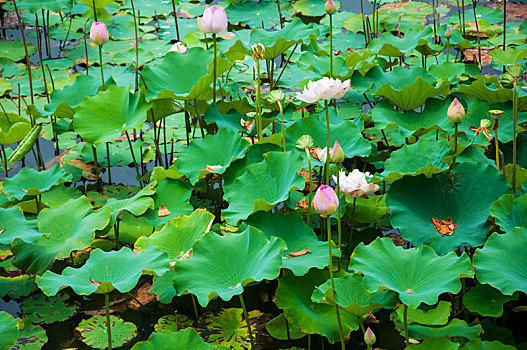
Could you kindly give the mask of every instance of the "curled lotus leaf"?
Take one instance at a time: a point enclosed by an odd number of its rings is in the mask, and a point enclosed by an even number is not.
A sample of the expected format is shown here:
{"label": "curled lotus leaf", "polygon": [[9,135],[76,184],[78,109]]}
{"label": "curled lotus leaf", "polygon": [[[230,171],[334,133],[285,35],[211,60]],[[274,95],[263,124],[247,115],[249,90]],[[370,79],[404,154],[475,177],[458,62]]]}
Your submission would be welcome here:
{"label": "curled lotus leaf", "polygon": [[0,235],[0,244],[5,245],[9,245],[17,238],[19,238],[25,242],[30,243],[36,242],[43,234],[38,231],[36,220],[26,220],[22,211],[18,206],[5,209],[0,207],[0,220],[3,231]]}
{"label": "curled lotus leaf", "polygon": [[527,194],[524,194],[515,198],[513,194],[505,194],[499,198],[490,208],[490,215],[494,217],[501,230],[507,232],[520,227],[527,228]]}
{"label": "curled lotus leaf", "polygon": [[0,311],[0,334],[2,334],[2,337],[0,337],[0,348],[5,349],[9,349],[15,344],[18,337],[19,331],[18,327],[17,320],[11,316],[11,315],[4,311]]}
{"label": "curled lotus leaf", "polygon": [[397,292],[401,301],[409,307],[416,308],[422,303],[432,305],[436,303],[440,294],[445,292],[458,293],[461,288],[460,278],[472,278],[474,274],[472,265],[469,258],[465,253],[458,257],[454,251],[444,256],[438,256],[430,246],[423,246],[405,250],[400,246],[395,246],[390,238],[378,238],[366,247],[362,242],[356,248],[351,256],[350,269],[364,274],[366,290],[373,292],[378,290],[387,289]]}

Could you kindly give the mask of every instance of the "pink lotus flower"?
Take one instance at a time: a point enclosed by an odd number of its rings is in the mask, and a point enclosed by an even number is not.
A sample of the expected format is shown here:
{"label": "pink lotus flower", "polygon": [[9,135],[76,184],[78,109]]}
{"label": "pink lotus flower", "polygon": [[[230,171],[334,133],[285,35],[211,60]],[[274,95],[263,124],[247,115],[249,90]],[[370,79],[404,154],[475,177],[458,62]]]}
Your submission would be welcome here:
{"label": "pink lotus flower", "polygon": [[321,185],[318,189],[314,197],[313,202],[315,209],[322,217],[326,217],[332,215],[336,211],[339,204],[339,201],[336,195],[334,190],[330,187],[326,185]]}
{"label": "pink lotus flower", "polygon": [[102,22],[93,22],[90,31],[90,39],[97,45],[101,46],[107,42],[108,42],[109,38],[109,34],[106,25]]}
{"label": "pink lotus flower", "polygon": [[325,5],[325,10],[327,14],[333,14],[337,12],[337,7],[333,0],[326,0]]}
{"label": "pink lotus flower", "polygon": [[325,77],[317,81],[309,81],[306,88],[301,93],[297,93],[296,98],[302,101],[309,103],[313,103],[317,102],[321,99],[327,100],[334,99],[338,99],[343,97],[350,88],[350,81],[349,79],[343,82],[341,80]]}
{"label": "pink lotus flower", "polygon": [[210,33],[221,34],[225,32],[228,26],[228,22],[225,10],[223,7],[212,6],[205,9],[202,17],[198,17],[197,19],[200,30],[205,33]]}
{"label": "pink lotus flower", "polygon": [[374,345],[376,341],[376,337],[372,330],[368,327],[365,333],[364,334],[364,340],[367,345],[370,346]]}

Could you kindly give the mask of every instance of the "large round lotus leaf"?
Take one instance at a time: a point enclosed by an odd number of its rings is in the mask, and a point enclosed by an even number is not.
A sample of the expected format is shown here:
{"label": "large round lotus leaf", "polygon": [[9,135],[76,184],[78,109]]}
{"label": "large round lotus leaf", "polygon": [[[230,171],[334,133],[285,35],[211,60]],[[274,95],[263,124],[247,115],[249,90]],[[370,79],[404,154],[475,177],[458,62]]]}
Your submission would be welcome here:
{"label": "large round lotus leaf", "polygon": [[427,338],[418,344],[411,344],[404,349],[411,350],[433,350],[437,349],[446,350],[457,350],[461,346],[457,343],[455,343],[450,340],[446,338]]}
{"label": "large round lotus leaf", "polygon": [[77,310],[77,305],[68,305],[64,302],[69,299],[69,296],[65,294],[49,297],[43,294],[35,294],[24,300],[21,305],[24,316],[34,323],[52,323],[58,321],[64,321],[74,315]]}
{"label": "large round lotus leaf", "polygon": [[[407,318],[409,325],[414,323],[429,326],[439,326],[447,324],[449,320],[452,303],[442,300],[433,308],[427,310],[425,309],[420,309],[408,308],[407,313]],[[391,315],[391,319],[397,322],[404,322],[404,307],[398,307]]]}
{"label": "large round lotus leaf", "polygon": [[425,104],[426,100],[439,94],[444,95],[448,94],[450,85],[449,81],[444,79],[438,87],[423,78],[422,75],[424,71],[420,69],[409,69],[401,67],[395,67],[392,71],[385,74],[389,81],[377,89],[373,94],[382,96],[386,98],[393,104],[405,112],[411,111]]}
{"label": "large round lotus leaf", "polygon": [[447,130],[452,127],[452,123],[448,122],[447,111],[450,104],[450,100],[434,99],[427,100],[423,112],[417,112],[412,110],[405,113],[394,109],[387,100],[382,100],[378,102],[372,110],[372,115],[376,128],[380,129],[384,129],[390,126],[397,126],[404,137],[408,137],[414,135],[419,136],[425,134],[431,130],[436,129],[442,129]]}
{"label": "large round lotus leaf", "polygon": [[25,118],[14,113],[6,113],[0,112],[0,145],[9,145],[22,140],[26,135],[30,131],[31,127],[30,121]]}
{"label": "large round lotus leaf", "polygon": [[[206,50],[202,48],[190,48],[186,54],[182,55],[176,52],[170,52],[164,57],[162,61],[154,61],[148,64],[141,73],[148,87],[147,92],[147,98],[150,100],[154,98],[173,98],[189,100],[200,99],[206,99],[205,92],[210,96],[209,87],[213,81],[213,55],[212,50]],[[221,75],[230,68],[232,64],[230,61],[219,58],[217,66],[217,76]],[[188,67],[185,69],[174,69],[174,67]]]}
{"label": "large round lotus leaf", "polygon": [[42,273],[52,264],[54,260],[68,257],[72,251],[83,249],[90,246],[95,236],[95,231],[104,229],[108,225],[110,218],[110,211],[106,208],[98,211],[94,211],[88,199],[83,196],[55,208],[42,210],[37,219],[40,231],[50,235],[41,237],[34,243],[26,243],[20,239],[16,239],[11,246],[16,258],[14,264],[30,273]]}
{"label": "large round lotus leaf", "polygon": [[12,207],[7,209],[0,208],[0,225],[3,231],[0,235],[0,245],[10,245],[17,237],[28,243],[35,243],[42,235],[37,228],[37,222],[34,220],[26,220],[22,211],[19,207]]}
{"label": "large round lotus leaf", "polygon": [[126,212],[130,213],[136,216],[139,216],[146,212],[147,209],[152,209],[154,206],[154,202],[151,197],[155,192],[154,188],[158,182],[154,181],[148,185],[133,196],[123,199],[116,199],[112,198],[108,199],[105,207],[109,208],[111,215],[111,223],[115,222],[116,219],[120,217],[120,215]]}
{"label": "large round lotus leaf", "polygon": [[516,291],[521,291],[527,294],[527,255],[523,252],[527,242],[527,228],[518,228],[512,230],[506,234],[502,235],[495,233],[490,236],[482,249],[477,250],[474,256],[473,261],[476,268],[477,280],[484,284],[489,284],[506,295],[511,295]]}
{"label": "large round lotus leaf", "polygon": [[[283,313],[282,313],[266,324],[266,329],[272,337],[282,340],[295,339],[299,339],[305,336],[306,334],[297,328],[293,324],[288,323]],[[288,327],[289,329],[289,337],[288,334]]]}
{"label": "large round lotus leaf", "polygon": [[[82,341],[92,348],[99,349],[106,349],[108,345],[108,337],[106,323],[106,317],[101,315],[97,315],[85,320],[82,320],[75,330],[80,333]],[[110,316],[111,332],[111,338],[112,348],[116,348],[132,340],[136,336],[137,328],[133,323],[123,321],[122,319],[115,316]]]}
{"label": "large round lotus leaf", "polygon": [[[273,236],[281,238],[287,244],[287,250],[281,252],[282,260],[282,267],[289,269],[297,276],[301,276],[308,272],[310,268],[315,267],[319,269],[325,268],[328,264],[328,247],[327,242],[319,241],[312,228],[306,225],[303,218],[299,214],[292,213],[285,215],[272,215],[268,212],[259,212],[252,215],[244,221],[244,225],[248,225],[256,228],[264,232],[269,239]],[[333,254],[340,257],[340,251],[333,245]],[[306,254],[295,256],[289,254],[301,252],[307,250],[310,252]]]}
{"label": "large round lotus leaf", "polygon": [[[459,163],[451,175],[444,173],[429,179],[422,175],[415,177],[406,176],[392,184],[388,193],[386,202],[392,213],[390,221],[393,226],[399,229],[403,238],[408,240],[415,246],[427,244],[434,248],[440,255],[456,249],[461,245],[476,247],[483,244],[488,233],[488,227],[486,223],[490,208],[494,201],[509,190],[508,182],[493,166],[479,163]],[[446,220],[450,218],[457,227],[451,236],[442,236],[435,228],[432,218],[440,220]]]}
{"label": "large round lotus leaf", "polygon": [[507,194],[500,197],[490,208],[490,215],[496,218],[496,224],[498,224],[503,231],[508,232],[515,228],[522,227],[527,228],[527,194],[524,194],[516,198],[511,194]]}
{"label": "large round lotus leaf", "polygon": [[[245,2],[236,4],[240,6],[229,6],[226,11],[229,21],[234,24],[242,23],[243,24],[247,24],[251,27],[260,27],[269,28],[279,24],[278,10],[277,3],[273,2]],[[287,3],[285,2],[280,4],[283,15],[286,16],[290,13],[292,13],[292,7]]]}
{"label": "large round lotus leaf", "polygon": [[460,278],[474,276],[473,267],[466,253],[459,257],[453,252],[441,257],[436,255],[433,249],[428,246],[423,246],[405,250],[402,246],[396,247],[390,238],[378,238],[366,247],[362,242],[357,246],[351,257],[350,269],[364,274],[366,290],[375,291],[382,289],[389,289],[397,292],[402,302],[412,308],[416,308],[422,303],[432,305],[436,303],[440,294],[446,292],[457,293],[461,288]]}
{"label": "large round lotus leaf", "polygon": [[[348,275],[334,279],[336,295],[336,303],[343,308],[343,310],[359,318],[371,312],[375,312],[383,308],[392,309],[398,301],[397,294],[389,290],[383,290],[371,293],[365,289],[364,278],[357,274],[348,274]],[[324,303],[334,305],[335,303],[331,287],[331,281],[329,280],[316,288],[312,296],[312,301],[319,303]]]}
{"label": "large round lotus leaf", "polygon": [[[154,209],[147,210],[144,216],[149,224],[156,227],[163,225],[175,217],[192,213],[193,209],[192,205],[189,202],[192,192],[192,188],[188,185],[188,182],[184,182],[178,179],[166,178],[157,182],[156,192],[153,196],[154,204]],[[166,216],[159,216],[159,210],[163,206],[171,213]]]}
{"label": "large round lotus leaf", "polygon": [[154,276],[152,287],[149,293],[154,293],[157,295],[158,299],[161,303],[170,304],[172,300],[177,294],[176,290],[172,283],[172,279],[174,275],[174,270],[170,269],[163,274],[159,276]]}
{"label": "large round lotus leaf", "polygon": [[35,277],[27,275],[22,275],[14,277],[4,277],[0,276],[0,298],[6,295],[14,299],[29,295],[32,292],[38,288],[35,282]]}
{"label": "large round lotus leaf", "polygon": [[472,339],[471,341],[463,345],[464,346],[460,349],[469,350],[513,350],[517,349],[517,348],[511,345],[507,345],[502,343],[498,341],[483,341],[480,339]]}
{"label": "large round lotus leaf", "polygon": [[482,316],[500,317],[503,313],[503,305],[510,300],[518,300],[518,294],[516,293],[511,296],[506,296],[502,294],[494,288],[488,285],[483,285],[478,283],[475,287],[469,290],[463,297],[463,302],[468,311],[477,313]]}
{"label": "large round lotus leaf", "polygon": [[[338,141],[347,157],[351,158],[357,155],[364,157],[369,155],[371,150],[370,143],[361,134],[362,130],[352,121],[339,119],[333,112],[330,118],[330,142],[333,147],[334,141]],[[325,115],[319,114],[300,119],[286,129],[286,138],[287,150],[296,149],[295,145],[298,139],[304,135],[310,135],[313,139],[314,145],[323,148],[327,146],[327,134],[326,119]],[[307,168],[307,160],[303,167]],[[302,151],[302,156],[305,157],[305,152]],[[312,159],[312,163],[317,161]],[[316,162],[320,165],[323,163]]]}
{"label": "large round lotus leaf", "polygon": [[241,138],[239,134],[229,130],[224,129],[220,129],[215,135],[208,135],[203,139],[197,139],[192,141],[186,151],[178,158],[177,163],[178,170],[185,174],[190,180],[193,185],[202,177],[212,171],[207,167],[222,166],[213,173],[223,174],[233,160],[244,157],[246,148],[251,144],[249,142]]}
{"label": "large round lotus leaf", "polygon": [[143,341],[136,344],[131,348],[134,350],[161,350],[184,349],[206,350],[211,349],[211,350],[216,348],[212,345],[208,344],[204,342],[195,329],[191,328],[187,328],[176,332],[172,332],[152,333],[148,340],[149,341]]}
{"label": "large round lotus leaf", "polygon": [[[182,260],[176,264],[173,282],[179,295],[189,292],[196,295],[200,304],[205,307],[213,297],[218,296],[224,300],[228,301],[235,295],[242,294],[244,286],[253,281],[257,282],[266,279],[272,280],[278,276],[282,265],[280,251],[286,249],[285,243],[281,240],[274,237],[269,241],[265,235],[259,230],[250,227],[240,234],[229,234],[225,236],[220,236],[213,232],[209,232],[195,244],[190,258]],[[200,275],[196,276],[196,271],[200,271]]]}
{"label": "large round lotus leaf", "polygon": [[4,311],[0,311],[0,334],[2,335],[0,338],[0,349],[10,349],[15,343],[18,337],[18,333],[19,333],[17,320],[12,317],[11,315]]}
{"label": "large round lotus leaf", "polygon": [[215,216],[204,209],[198,209],[190,215],[176,217],[171,220],[159,231],[154,232],[150,237],[141,237],[135,242],[134,251],[139,252],[153,246],[167,253],[169,261],[173,263],[183,258],[186,253],[193,247],[195,242],[202,237],[209,231]]}
{"label": "large round lotus leaf", "polygon": [[67,287],[71,287],[78,295],[89,295],[93,293],[107,293],[115,289],[122,293],[128,292],[135,287],[143,271],[160,275],[164,273],[169,267],[168,261],[166,253],[162,252],[155,248],[150,249],[141,254],[135,254],[128,248],[124,247],[117,251],[105,252],[99,249],[92,251],[88,260],[81,268],[76,269],[68,266],[60,275],[50,271],[46,271],[43,275],[37,277],[37,283],[39,287],[46,295],[51,296],[56,294],[60,290]]}
{"label": "large round lotus leaf", "polygon": [[63,10],[72,8],[73,4],[72,0],[23,0],[17,1],[18,9],[27,9],[30,13],[34,14],[36,12],[41,9],[48,10],[57,13],[61,12]]}
{"label": "large round lotus leaf", "polygon": [[19,330],[18,338],[15,345],[10,349],[15,350],[39,350],[47,343],[48,339],[46,332],[43,328],[39,326],[33,325],[26,319],[24,322],[24,328]]}
{"label": "large round lotus leaf", "polygon": [[[484,332],[481,324],[469,325],[463,320],[454,318],[447,324],[443,326],[429,326],[417,324],[416,323],[408,325],[408,331],[410,339],[423,340],[432,337],[447,337],[445,338],[462,337],[468,339],[474,339],[479,337]],[[398,330],[404,335],[404,321],[396,319],[394,322]]]}
{"label": "large round lotus leaf", "polygon": [[249,165],[244,173],[235,180],[232,191],[225,192],[225,198],[229,203],[229,207],[222,212],[228,223],[235,224],[241,219],[245,219],[254,212],[261,211],[266,211],[273,208],[279,203],[288,199],[291,191],[303,189],[305,182],[304,178],[298,174],[303,163],[301,156],[297,152],[291,151],[286,152],[270,152],[264,155],[264,160],[259,163]]}
{"label": "large round lotus leaf", "polygon": [[37,195],[48,190],[52,187],[61,183],[71,181],[72,175],[67,173],[57,165],[48,170],[39,172],[33,169],[26,167],[22,168],[16,175],[11,178],[6,178],[3,182],[3,191],[9,200],[15,199],[20,200],[27,195]]}
{"label": "large round lotus leaf", "polygon": [[381,36],[370,41],[368,45],[368,49],[375,53],[377,53],[384,56],[397,57],[403,56],[411,52],[419,45],[423,45],[427,43],[427,39],[431,37],[433,31],[431,27],[427,26],[425,30],[412,29],[406,32],[403,38],[400,38],[391,34],[391,32],[384,32]]}
{"label": "large round lotus leaf", "polygon": [[101,85],[100,78],[95,78],[94,76],[82,75],[76,78],[74,83],[59,90],[54,90],[49,97],[51,98],[50,103],[44,106],[45,114],[51,114],[66,118],[73,118],[75,113],[75,109],[82,101],[87,96],[97,94],[98,89]]}
{"label": "large round lotus leaf", "polygon": [[389,158],[385,161],[384,170],[378,177],[385,181],[393,182],[401,178],[405,175],[417,176],[423,173],[426,177],[430,177],[434,174],[442,172],[448,169],[449,165],[442,160],[451,153],[451,149],[448,143],[442,139],[438,141],[421,139],[417,143],[410,145],[404,145],[402,148],[391,153]]}
{"label": "large round lotus leaf", "polygon": [[[316,269],[311,269],[305,276],[297,277],[290,273],[286,272],[279,280],[275,296],[277,306],[284,310],[284,315],[290,323],[304,333],[313,334],[320,334],[328,338],[331,343],[339,341],[339,330],[336,317],[335,308],[333,305],[312,302],[311,297],[314,289],[328,280],[330,272]],[[352,330],[357,330],[359,327],[358,319],[354,316],[346,312],[340,312],[343,331],[345,337]]]}
{"label": "large round lotus leaf", "polygon": [[471,85],[460,84],[458,89],[453,89],[453,92],[459,92],[464,93],[465,96],[470,99],[475,99],[484,101],[490,104],[506,103],[512,101],[513,90],[502,87],[497,77],[495,76],[488,78],[484,76],[477,76]]}
{"label": "large round lotus leaf", "polygon": [[75,113],[73,123],[75,131],[79,133],[84,140],[89,143],[94,145],[106,142],[111,142],[120,137],[126,131],[132,129],[141,129],[146,119],[146,112],[151,106],[145,102],[144,95],[139,92],[134,94],[129,91],[129,88],[112,85],[106,90],[100,92],[93,96],[86,96],[78,106]]}
{"label": "large round lotus leaf", "polygon": [[[7,58],[15,62],[20,60],[25,57],[24,43],[20,40],[2,40],[0,43],[0,58]],[[37,50],[37,49],[31,42],[27,42],[28,52],[30,56],[34,54]]]}

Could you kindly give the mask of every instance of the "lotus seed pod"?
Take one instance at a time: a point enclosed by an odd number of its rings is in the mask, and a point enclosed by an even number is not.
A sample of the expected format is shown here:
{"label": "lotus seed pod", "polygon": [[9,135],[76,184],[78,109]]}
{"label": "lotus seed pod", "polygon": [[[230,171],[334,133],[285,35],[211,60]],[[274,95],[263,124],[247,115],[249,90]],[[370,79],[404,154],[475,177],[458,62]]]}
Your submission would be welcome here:
{"label": "lotus seed pod", "polygon": [[488,129],[491,128],[492,124],[491,120],[487,119],[482,119],[480,122],[480,127]]}
{"label": "lotus seed pod", "polygon": [[313,138],[309,135],[302,135],[297,141],[295,145],[299,150],[303,150],[306,148],[310,149],[309,148],[313,147],[314,143],[314,142]]}

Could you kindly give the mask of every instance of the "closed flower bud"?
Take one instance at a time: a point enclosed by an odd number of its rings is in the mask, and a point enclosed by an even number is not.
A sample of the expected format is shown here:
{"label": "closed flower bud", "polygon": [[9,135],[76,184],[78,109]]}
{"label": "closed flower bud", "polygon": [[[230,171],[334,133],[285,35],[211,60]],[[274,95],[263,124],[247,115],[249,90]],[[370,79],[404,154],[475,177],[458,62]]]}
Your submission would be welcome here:
{"label": "closed flower bud", "polygon": [[457,98],[454,98],[454,99],[448,109],[447,113],[449,121],[453,123],[461,123],[465,116],[465,111],[463,107]]}
{"label": "closed flower bud", "polygon": [[334,190],[330,187],[326,185],[321,185],[318,189],[314,197],[313,202],[315,209],[322,217],[326,217],[332,215],[336,211],[339,204],[339,201]]}
{"label": "closed flower bud", "polygon": [[109,34],[106,25],[102,22],[93,22],[90,31],[90,39],[91,39],[93,43],[100,46],[105,44],[109,39]]}
{"label": "closed flower bud", "polygon": [[302,135],[297,141],[295,145],[299,150],[303,150],[306,148],[310,149],[314,145],[314,141],[312,137],[309,135]]}
{"label": "closed flower bud", "polygon": [[337,7],[333,0],[326,0],[325,5],[325,11],[326,13],[331,15],[337,12]]}
{"label": "closed flower bud", "polygon": [[225,32],[228,26],[228,22],[225,10],[223,7],[211,6],[204,9],[203,17],[198,17],[197,19],[200,30],[205,33],[210,33],[221,34]]}
{"label": "closed flower bud", "polygon": [[331,148],[330,152],[331,160],[336,163],[340,163],[345,160],[344,159],[345,157],[344,152],[340,145],[336,140],[333,148]]}
{"label": "closed flower bud", "polygon": [[453,35],[452,36],[452,32],[449,26],[446,30],[446,31],[444,35],[447,39],[451,39]]}
{"label": "closed flower bud", "polygon": [[364,340],[367,345],[370,346],[374,345],[376,341],[376,337],[372,330],[368,327],[364,335]]}

